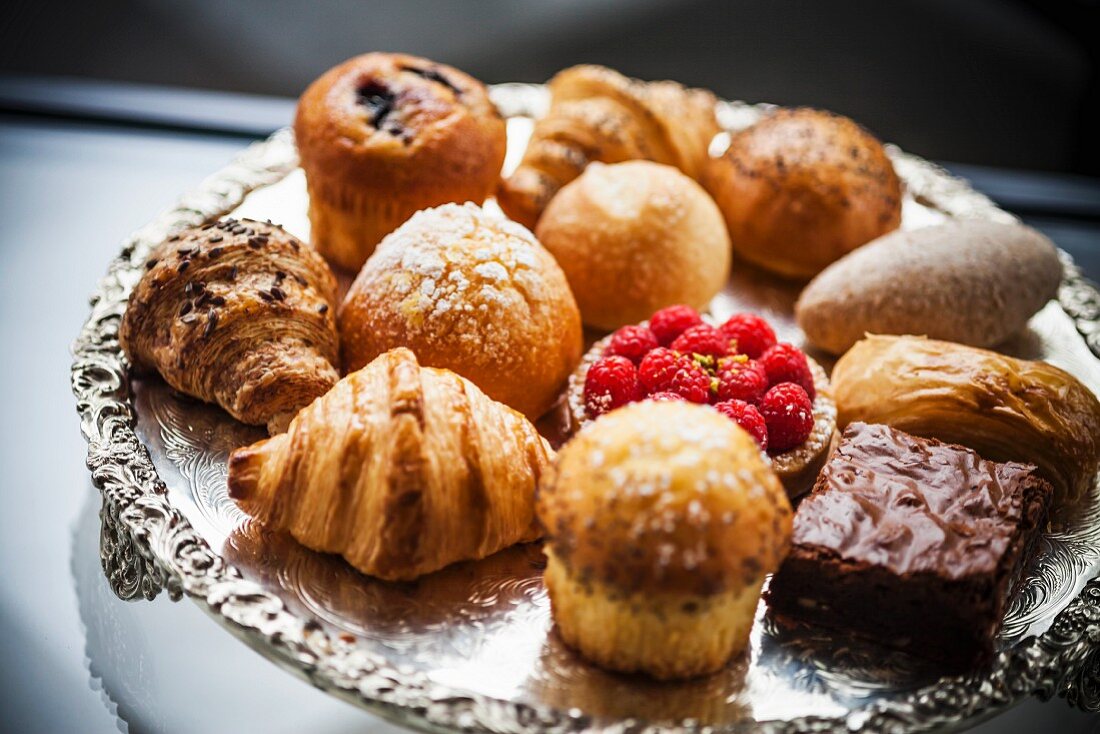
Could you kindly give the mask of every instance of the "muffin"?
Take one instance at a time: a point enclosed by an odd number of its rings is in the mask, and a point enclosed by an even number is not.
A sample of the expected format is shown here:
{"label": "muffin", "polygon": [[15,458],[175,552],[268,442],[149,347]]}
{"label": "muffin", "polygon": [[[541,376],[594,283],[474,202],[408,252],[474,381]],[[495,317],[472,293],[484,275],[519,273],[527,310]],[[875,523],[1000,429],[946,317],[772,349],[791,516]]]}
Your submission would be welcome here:
{"label": "muffin", "polygon": [[506,149],[505,125],[482,83],[454,68],[417,57],[400,54],[372,53],[356,57],[326,72],[307,89],[299,101],[294,127],[302,167],[306,174],[313,245],[335,266],[353,273],[359,269],[381,239],[418,210],[450,202],[482,202],[497,184]]}
{"label": "muffin", "polygon": [[338,316],[344,369],[356,370],[390,349],[403,346],[413,350],[422,365],[450,369],[469,379],[489,395],[534,419],[548,410],[580,358],[583,347],[580,315],[565,276],[553,258],[524,227],[469,203],[450,204],[420,212],[384,239],[351,286]]}
{"label": "muffin", "polygon": [[710,162],[703,182],[723,212],[736,256],[789,278],[809,279],[841,256],[899,226],[901,219],[901,184],[881,143],[852,120],[832,113],[809,109],[779,110],[732,137],[726,154]]}
{"label": "muffin", "polygon": [[541,487],[536,511],[547,533],[545,580],[561,639],[600,666],[623,672],[642,672],[660,679],[686,678],[715,671],[746,647],[765,575],[775,571],[788,549],[792,512],[781,485],[748,432],[709,407],[672,402],[643,402],[606,414],[587,427],[562,449],[550,474]]}
{"label": "muffin", "polygon": [[718,292],[730,276],[730,242],[720,210],[699,184],[673,167],[647,161],[632,161],[609,165],[594,162],[576,179],[564,187],[551,201],[539,221],[535,234],[561,265],[577,299],[584,323],[597,329],[610,330],[643,320],[659,308],[681,303],[702,309]]}

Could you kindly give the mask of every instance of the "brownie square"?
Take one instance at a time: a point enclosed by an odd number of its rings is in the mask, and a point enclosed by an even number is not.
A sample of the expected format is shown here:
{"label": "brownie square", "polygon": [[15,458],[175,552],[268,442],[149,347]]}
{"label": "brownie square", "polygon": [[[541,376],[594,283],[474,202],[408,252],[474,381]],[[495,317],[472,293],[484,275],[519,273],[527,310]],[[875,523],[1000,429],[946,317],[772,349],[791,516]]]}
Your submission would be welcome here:
{"label": "brownie square", "polygon": [[844,431],[839,445],[795,514],[791,552],[771,582],[767,598],[773,614],[840,629],[959,669],[988,660],[1007,604],[1046,519],[1053,489],[1031,464],[990,462],[964,447],[913,436],[886,426],[853,423]]}

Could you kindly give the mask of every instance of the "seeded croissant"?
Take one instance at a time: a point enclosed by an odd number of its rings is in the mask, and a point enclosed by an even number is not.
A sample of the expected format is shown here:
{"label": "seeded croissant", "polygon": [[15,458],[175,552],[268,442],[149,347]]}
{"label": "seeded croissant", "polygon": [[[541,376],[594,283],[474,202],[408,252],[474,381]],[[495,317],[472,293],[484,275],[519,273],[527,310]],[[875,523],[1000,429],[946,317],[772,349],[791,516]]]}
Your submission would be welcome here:
{"label": "seeded croissant", "polygon": [[146,264],[147,269],[131,296],[120,329],[121,346],[136,369],[157,370],[168,384],[179,391],[219,405],[242,423],[267,426],[272,434],[283,429],[297,411],[336,384],[338,347],[335,324],[336,280],[320,255],[275,225],[229,219],[187,231],[161,244]]}
{"label": "seeded croissant", "polygon": [[519,168],[502,183],[496,196],[507,216],[533,229],[546,205],[559,189],[577,177],[591,161],[613,163],[636,159],[645,159],[675,166],[694,179],[700,175],[707,159],[709,144],[719,130],[715,116],[715,98],[705,90],[688,89],[672,81],[647,82],[631,79],[603,66],[583,65],[560,71],[549,83],[552,99],[549,113],[537,122]]}
{"label": "seeded croissant", "polygon": [[535,487],[550,462],[551,450],[524,416],[487,397],[472,383],[447,370],[421,367],[410,349],[400,348],[384,353],[362,369],[345,377],[329,393],[299,413],[286,433],[235,451],[230,458],[228,484],[230,493],[246,511],[268,526],[288,531],[301,544],[318,551],[339,554],[361,572],[387,580],[409,580],[461,560],[480,559],[516,543],[539,537],[534,515]]}
{"label": "seeded croissant", "polygon": [[1056,502],[1073,503],[1089,490],[1100,466],[1100,400],[1074,376],[1048,363],[1017,359],[989,351],[920,337],[869,336],[855,345],[837,363],[831,377],[841,427],[855,421],[887,424],[912,434],[967,446],[992,461],[1018,461],[1035,464],[1056,487]]}

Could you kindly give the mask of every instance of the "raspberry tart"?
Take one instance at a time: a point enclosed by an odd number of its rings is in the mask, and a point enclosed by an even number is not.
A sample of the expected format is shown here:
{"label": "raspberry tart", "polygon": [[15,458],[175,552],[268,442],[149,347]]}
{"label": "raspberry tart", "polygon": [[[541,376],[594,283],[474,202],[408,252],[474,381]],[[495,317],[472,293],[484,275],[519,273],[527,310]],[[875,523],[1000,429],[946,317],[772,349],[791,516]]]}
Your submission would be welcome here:
{"label": "raspberry tart", "polygon": [[740,313],[715,326],[689,306],[678,305],[659,310],[645,323],[623,327],[593,345],[569,380],[566,402],[568,434],[605,413],[641,400],[683,401],[709,405],[747,431],[767,455],[789,496],[793,498],[807,492],[826,459],[836,432],[836,408],[824,369],[795,346],[778,341],[768,322],[754,314]]}

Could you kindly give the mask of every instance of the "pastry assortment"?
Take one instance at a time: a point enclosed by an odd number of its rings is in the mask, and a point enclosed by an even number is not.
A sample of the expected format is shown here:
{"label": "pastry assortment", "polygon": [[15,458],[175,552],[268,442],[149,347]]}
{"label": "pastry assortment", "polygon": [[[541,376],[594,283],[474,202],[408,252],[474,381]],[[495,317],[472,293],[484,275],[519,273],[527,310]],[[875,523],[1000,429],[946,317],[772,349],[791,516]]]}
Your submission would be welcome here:
{"label": "pastry assortment", "polygon": [[1029,227],[979,220],[961,220],[910,231],[894,231],[839,259],[814,278],[802,292],[794,310],[799,326],[814,345],[834,354],[842,354],[866,334],[915,334],[981,347],[995,346],[1022,330],[1030,318],[1056,294],[1062,278],[1062,266],[1053,242]]}
{"label": "pastry assortment", "polygon": [[[1100,402],[1087,386],[1056,366],[982,350],[1020,332],[1055,293],[1062,275],[1057,252],[1046,239],[1024,226],[966,221],[901,232],[901,184],[881,143],[849,119],[815,110],[777,110],[732,136],[725,154],[709,157],[717,127],[714,95],[670,82],[642,82],[594,65],[563,70],[550,82],[551,100],[516,171],[502,178],[506,129],[483,84],[448,66],[401,54],[371,53],[323,74],[302,96],[294,128],[310,200],[311,243],[300,242],[273,224],[227,219],[173,235],[153,252],[121,322],[120,341],[135,370],[156,370],[174,389],[220,406],[241,422],[267,426],[272,437],[232,452],[227,483],[230,494],[257,522],[384,581],[406,581],[545,536],[545,582],[559,638],[597,666],[669,680],[709,674],[745,651],[765,580],[776,572],[764,601],[776,620],[824,626],[961,668],[987,661],[1008,603],[1050,516],[1072,514],[1100,471]],[[841,356],[830,376],[769,313],[729,312],[730,271],[772,279],[757,266],[805,286],[795,311],[809,346]],[[332,267],[356,276],[340,307]]]}
{"label": "pastry assortment", "polygon": [[545,578],[561,638],[603,667],[626,672],[644,672],[661,679],[682,678],[715,671],[746,646],[765,575],[774,571],[787,551],[792,513],[783,489],[751,435],[712,409],[680,402],[646,401],[601,416],[564,447],[549,478],[540,487],[538,514],[548,537],[544,548],[548,561]]}
{"label": "pastry assortment", "polygon": [[594,329],[609,330],[641,321],[659,309],[681,303],[703,309],[728,281],[731,252],[729,238],[719,209],[698,183],[671,166],[644,161],[632,161],[608,165],[593,162],[578,178],[564,187],[551,201],[535,229],[536,236],[561,265],[577,301],[583,322]]}
{"label": "pastry assortment", "polygon": [[888,646],[912,650],[961,668],[988,659],[1010,594],[1017,583],[1046,518],[1053,488],[1030,464],[989,462],[967,448],[912,436],[890,427],[856,422],[849,425],[810,495],[801,503],[794,524],[791,552],[769,585],[769,604],[774,612],[846,630],[858,619],[854,632]]}
{"label": "pastry assortment", "polygon": [[704,181],[725,216],[735,253],[749,262],[789,278],[808,279],[845,254],[898,227],[901,221],[901,184],[882,145],[866,131],[848,118],[815,109],[779,110],[732,137],[725,155],[710,161]]}
{"label": "pastry assortment", "polygon": [[309,193],[312,243],[334,266],[354,274],[381,240],[418,210],[451,202],[482,202],[496,187],[506,151],[505,125],[482,83],[451,67],[405,54],[371,53],[357,57],[333,68],[309,86],[299,103],[293,128]]}
{"label": "pastry assortment", "polygon": [[172,235],[153,252],[132,294],[119,331],[120,344],[132,365],[139,370],[155,370],[176,390],[218,405],[243,423],[267,426],[273,433],[282,430],[298,410],[325,393],[337,382],[336,281],[325,262],[316,252],[274,224],[228,219]]}
{"label": "pastry assortment", "polygon": [[412,579],[460,560],[483,558],[506,547],[539,537],[534,520],[535,486],[549,465],[552,451],[524,416],[490,399],[473,384],[450,371],[421,367],[409,349],[394,349],[341,380],[329,392],[298,414],[286,432],[232,453],[227,484],[231,495],[254,517],[272,527],[287,530],[300,543],[315,550],[340,554],[359,571],[388,580]]}

